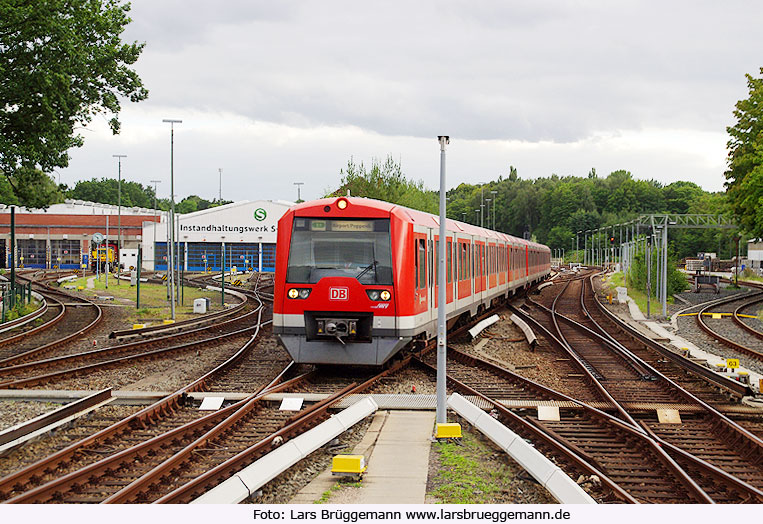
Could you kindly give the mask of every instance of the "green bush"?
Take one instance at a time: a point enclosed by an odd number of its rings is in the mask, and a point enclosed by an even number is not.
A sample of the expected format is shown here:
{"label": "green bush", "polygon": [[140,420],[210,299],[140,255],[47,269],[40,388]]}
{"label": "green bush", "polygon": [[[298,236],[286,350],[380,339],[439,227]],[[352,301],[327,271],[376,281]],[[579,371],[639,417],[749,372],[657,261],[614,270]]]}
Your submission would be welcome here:
{"label": "green bush", "polygon": [[[639,290],[646,293],[647,277],[647,271],[645,255],[642,251],[633,258],[632,264],[628,272],[628,286]],[[685,275],[676,268],[677,261],[669,251],[668,256],[667,289],[668,297],[686,290],[689,287]],[[653,258],[651,268],[651,291],[650,296],[656,296],[656,288],[658,280],[657,251],[653,249]]]}
{"label": "green bush", "polygon": [[5,321],[12,321],[29,314],[35,311],[39,308],[39,304],[37,302],[33,301],[29,303],[24,303],[21,296],[17,294],[16,301],[16,305],[12,308],[6,309]]}

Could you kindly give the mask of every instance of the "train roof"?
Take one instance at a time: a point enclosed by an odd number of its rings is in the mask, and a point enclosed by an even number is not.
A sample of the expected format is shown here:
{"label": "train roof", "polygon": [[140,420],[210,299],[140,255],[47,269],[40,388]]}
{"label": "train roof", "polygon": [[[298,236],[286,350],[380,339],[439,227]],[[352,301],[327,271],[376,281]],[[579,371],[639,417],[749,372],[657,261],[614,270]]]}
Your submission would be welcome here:
{"label": "train roof", "polygon": [[[366,209],[373,209],[383,214],[393,214],[403,220],[433,228],[439,228],[439,216],[391,203],[362,197],[331,197],[300,203],[289,209],[299,215],[304,212],[311,214],[315,211],[321,211],[325,205],[334,205],[339,199],[344,199],[352,206],[362,206]],[[549,250],[547,246],[500,232],[447,218],[446,227],[448,231],[486,237],[522,245],[539,247]]]}

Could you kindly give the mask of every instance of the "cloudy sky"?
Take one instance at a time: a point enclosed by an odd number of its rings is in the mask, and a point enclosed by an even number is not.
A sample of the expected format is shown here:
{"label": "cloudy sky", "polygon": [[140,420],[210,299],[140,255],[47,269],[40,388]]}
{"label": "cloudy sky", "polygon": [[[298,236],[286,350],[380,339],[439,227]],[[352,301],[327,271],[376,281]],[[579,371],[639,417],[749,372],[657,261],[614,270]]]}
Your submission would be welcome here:
{"label": "cloudy sky", "polygon": [[722,190],[728,127],[735,102],[747,96],[745,73],[756,74],[763,64],[762,11],[758,2],[676,1],[438,1],[399,2],[234,0],[219,2],[188,0],[133,0],[130,25],[123,38],[147,42],[136,68],[150,92],[149,99],[136,105],[125,102],[121,116],[123,133],[112,137],[104,119],[97,119],[82,132],[86,146],[71,152],[70,166],[57,174],[63,184],[100,176],[117,177],[116,154],[128,154],[122,165],[123,177],[143,183],[160,179],[159,196],[169,196],[170,128],[162,118],[183,119],[175,129],[175,191],[179,198],[193,193],[209,199],[218,195],[218,168],[223,169],[222,196],[226,199],[296,199],[295,182],[303,182],[302,198],[317,198],[339,184],[339,171],[351,157],[364,163],[391,155],[402,162],[405,174],[435,189],[439,182],[439,148],[435,136],[448,133],[448,186],[494,180],[514,165],[523,179],[554,174],[585,176],[593,166],[601,176],[625,168],[639,178],[668,182],[690,179],[708,190]]}

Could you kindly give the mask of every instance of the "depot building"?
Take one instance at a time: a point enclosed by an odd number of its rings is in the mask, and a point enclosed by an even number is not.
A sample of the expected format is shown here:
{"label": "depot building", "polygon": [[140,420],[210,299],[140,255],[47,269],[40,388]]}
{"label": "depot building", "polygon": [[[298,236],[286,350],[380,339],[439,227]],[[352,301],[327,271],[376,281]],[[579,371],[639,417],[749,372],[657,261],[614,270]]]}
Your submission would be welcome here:
{"label": "depot building", "polygon": [[[176,266],[184,271],[220,271],[224,266],[226,270],[232,267],[263,272],[274,272],[278,221],[294,203],[282,201],[259,200],[255,201],[242,201],[176,216],[175,235],[178,257]],[[145,222],[142,233],[143,269],[162,271],[168,268],[168,243],[169,231],[167,219],[163,216],[160,223]]]}
{"label": "depot building", "polygon": [[11,206],[0,205],[0,268],[10,267],[12,259],[15,255],[15,266],[19,268],[64,269],[79,269],[83,264],[88,266],[95,246],[93,239],[96,234],[102,236],[109,245],[119,248],[120,262],[125,268],[136,264],[138,247],[145,224],[161,220],[161,215],[151,209],[103,204],[76,200],[66,200],[65,202],[52,205],[46,209],[30,209],[14,205],[15,231],[15,244],[11,243]]}

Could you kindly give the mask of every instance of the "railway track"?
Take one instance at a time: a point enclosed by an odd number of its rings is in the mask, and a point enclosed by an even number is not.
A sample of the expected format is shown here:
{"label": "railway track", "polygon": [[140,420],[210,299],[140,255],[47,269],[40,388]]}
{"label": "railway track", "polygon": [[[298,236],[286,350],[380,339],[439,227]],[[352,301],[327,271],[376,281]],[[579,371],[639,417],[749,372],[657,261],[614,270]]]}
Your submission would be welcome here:
{"label": "railway track", "polygon": [[763,302],[763,291],[758,291],[742,296],[733,296],[714,302],[699,309],[696,315],[696,320],[699,327],[716,341],[759,362],[763,362],[763,333],[754,327],[751,321],[741,317],[745,311],[752,311],[754,307]]}
{"label": "railway track", "polygon": [[59,290],[52,289],[32,277],[21,276],[20,279],[32,282],[33,288],[50,302],[49,311],[44,314],[42,324],[27,331],[0,340],[0,367],[6,367],[26,360],[40,358],[68,345],[94,329],[103,320],[103,312],[100,306],[82,298],[75,297]]}
{"label": "railway track", "polygon": [[[220,422],[215,416],[217,412],[205,419],[202,413],[189,402],[187,395],[192,392],[206,391],[222,374],[246,360],[256,358],[256,340],[263,322],[262,315],[264,307],[260,304],[254,332],[250,333],[246,342],[235,355],[208,373],[154,404],[133,414],[15,472],[0,480],[0,499],[5,500],[19,496],[38,501],[45,500],[51,502],[63,500],[58,494],[62,489],[72,495],[72,501],[77,501],[76,488],[79,482],[71,480],[83,474],[92,475],[96,464],[108,459],[121,458],[131,453],[145,449],[153,449],[163,435],[181,439],[194,438],[195,432],[203,432]],[[278,379],[283,369],[276,369],[268,380],[272,382]],[[188,429],[188,425],[198,421],[202,425]],[[83,495],[80,501],[89,501],[87,495]],[[119,486],[121,481],[116,478],[114,486]],[[42,493],[53,493],[50,498]]]}
{"label": "railway track", "polygon": [[254,322],[259,313],[254,309],[243,315],[216,325],[199,328],[177,335],[171,335],[112,346],[105,348],[46,359],[27,362],[0,368],[0,388],[18,388],[40,386],[106,369],[135,364],[140,361],[161,358],[174,354],[198,351],[225,342],[232,342],[239,345],[246,341],[256,329]]}
{"label": "railway track", "polygon": [[[605,499],[627,502],[666,503],[709,502],[743,503],[760,501],[763,493],[743,480],[673,446],[668,442],[621,421],[606,412],[615,410],[608,402],[584,403],[526,379],[494,364],[451,349],[448,362],[448,378],[451,388],[464,394],[478,396],[493,406],[493,415],[524,437],[532,440],[534,445],[561,465],[573,479],[581,475],[597,475],[608,492],[603,495]],[[560,421],[539,420],[533,408],[539,405],[556,405],[560,411]],[[423,364],[434,371],[433,359],[425,358]],[[668,455],[662,453],[662,447],[670,450]],[[684,474],[688,469],[693,475]],[[502,384],[496,390],[495,383]]]}
{"label": "railway track", "polygon": [[[254,307],[246,303],[248,294],[251,298],[248,303],[260,304],[259,289],[242,291],[244,302],[233,308],[240,315],[234,318],[215,317],[217,323],[194,328],[195,323],[191,323],[177,334],[167,334],[153,333],[154,337],[83,352],[46,359],[24,362],[0,368],[0,388],[19,388],[38,387],[79,377],[89,377],[92,373],[108,369],[129,367],[141,361],[163,359],[173,355],[203,350],[209,347],[219,347],[223,344],[233,347],[240,347],[257,327],[258,323],[254,319],[261,316],[260,306]],[[227,387],[231,390],[247,382],[247,378],[242,376],[236,380],[231,376],[231,381]],[[256,379],[262,368],[251,365],[248,373],[251,379]],[[277,357],[284,362],[282,351]],[[259,277],[254,284],[256,289],[260,282]]]}
{"label": "railway track", "polygon": [[[741,483],[759,490],[763,485],[763,441],[711,405],[733,410],[727,397],[710,384],[694,379],[687,382],[695,391],[685,389],[642,357],[655,361],[675,375],[685,376],[675,369],[675,363],[652,354],[648,347],[633,340],[629,333],[622,331],[595,298],[590,278],[569,281],[554,299],[550,310],[536,303],[534,314],[541,326],[558,337],[558,343],[587,369],[590,379],[612,404],[621,423],[656,442],[667,456],[662,460],[684,461],[685,468],[679,468],[683,484],[688,486],[690,478],[713,501],[730,502],[729,494]],[[710,475],[708,468],[738,484],[734,489],[726,484],[720,492],[695,475],[698,467]],[[683,424],[667,424],[660,421],[656,411],[671,405],[680,415]],[[634,410],[628,403],[641,405],[649,408]],[[693,490],[693,497],[705,497],[699,491]],[[756,502],[760,495],[753,491]],[[567,436],[573,438],[574,431]]]}
{"label": "railway track", "polygon": [[[270,451],[278,441],[301,433],[329,417],[328,408],[347,395],[358,393],[369,388],[380,378],[394,372],[390,370],[378,373],[359,384],[356,379],[346,383],[332,380],[318,371],[303,374],[276,386],[284,371],[246,399],[206,416],[198,416],[188,421],[172,416],[172,429],[158,426],[139,432],[129,432],[120,451],[26,491],[17,484],[8,503],[51,502],[81,503],[172,502],[187,502],[226,476],[240,469]],[[322,382],[330,394],[328,398],[293,415],[279,410],[263,400],[265,393],[302,390],[304,383],[315,384]],[[0,495],[5,484],[4,479],[0,479]],[[190,416],[192,408],[187,408],[182,411]],[[399,363],[397,369],[404,367],[407,363]]]}

